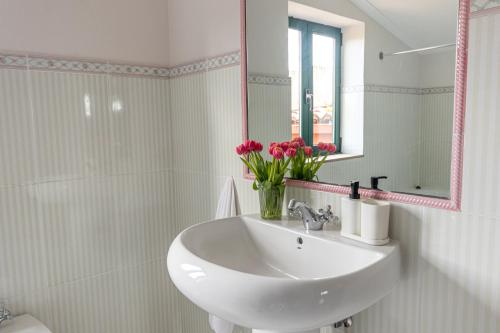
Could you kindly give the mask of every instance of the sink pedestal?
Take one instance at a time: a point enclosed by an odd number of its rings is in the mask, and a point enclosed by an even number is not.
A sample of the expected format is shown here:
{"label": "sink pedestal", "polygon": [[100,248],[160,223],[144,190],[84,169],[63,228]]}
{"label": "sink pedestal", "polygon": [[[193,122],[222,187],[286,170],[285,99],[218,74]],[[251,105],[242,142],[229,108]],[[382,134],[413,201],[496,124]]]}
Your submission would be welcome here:
{"label": "sink pedestal", "polygon": [[[276,331],[264,330],[260,330],[254,329],[253,328],[252,333],[281,333],[283,332]],[[298,332],[293,332],[296,333],[320,333],[320,329],[315,329],[313,330],[304,331]]]}

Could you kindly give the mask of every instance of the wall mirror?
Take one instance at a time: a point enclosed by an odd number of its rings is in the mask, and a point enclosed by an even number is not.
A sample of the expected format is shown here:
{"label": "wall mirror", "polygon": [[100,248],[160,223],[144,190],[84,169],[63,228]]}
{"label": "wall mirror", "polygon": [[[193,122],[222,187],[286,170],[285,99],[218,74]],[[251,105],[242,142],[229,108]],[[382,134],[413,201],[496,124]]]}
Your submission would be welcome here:
{"label": "wall mirror", "polygon": [[464,109],[466,80],[468,24],[470,5],[469,0],[411,0],[407,1],[385,0],[242,0],[242,71],[244,102],[243,119],[244,137],[267,143],[271,141],[285,141],[301,135],[311,147],[322,142],[336,143],[338,150],[319,171],[317,180],[311,182],[289,179],[287,185],[348,194],[350,181],[360,181],[363,196],[456,210],[460,209]]}

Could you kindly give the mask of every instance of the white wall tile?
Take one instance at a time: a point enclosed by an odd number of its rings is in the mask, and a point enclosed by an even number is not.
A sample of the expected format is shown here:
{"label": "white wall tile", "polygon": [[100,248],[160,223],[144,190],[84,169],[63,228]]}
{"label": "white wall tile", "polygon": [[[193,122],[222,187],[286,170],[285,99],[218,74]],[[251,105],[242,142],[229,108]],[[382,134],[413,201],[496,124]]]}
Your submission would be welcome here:
{"label": "white wall tile", "polygon": [[43,323],[47,323],[49,325],[53,322],[52,313],[49,308],[48,293],[48,289],[43,289],[28,293],[22,296],[13,297],[5,300],[6,301],[6,305],[9,310],[15,316],[28,313],[33,316],[39,320]]}
{"label": "white wall tile", "polygon": [[162,258],[120,271],[120,275],[119,282],[122,293],[120,311],[120,316],[123,321],[125,326],[121,332],[128,332],[132,333],[141,332],[163,333],[172,332],[185,332],[181,326],[181,314],[177,306],[179,302],[179,293],[169,278],[166,269],[166,259]]}
{"label": "white wall tile", "polygon": [[208,157],[210,153],[206,144],[209,140],[209,129],[207,97],[207,76],[206,72],[170,79],[171,113],[172,124],[176,124],[172,128],[172,149],[174,158],[173,165],[173,169],[181,171],[204,172],[206,171]]}
{"label": "white wall tile", "polygon": [[114,271],[89,279],[75,281],[71,283],[58,285],[49,289],[49,294],[48,301],[50,310],[53,314],[53,321],[48,324],[50,329],[54,332],[71,332],[75,333],[100,332],[122,332],[126,331],[126,324],[122,309],[123,293],[128,291],[121,288],[120,280],[121,276],[119,271]]}
{"label": "white wall tile", "polygon": [[[332,163],[328,163],[320,169],[318,176],[321,181],[330,183],[347,185],[350,181],[359,180],[361,186],[370,187],[370,177],[385,175],[390,178],[380,183],[380,188],[387,190],[402,191],[412,191],[419,182],[420,128],[419,130],[420,114],[419,110],[420,95],[411,94],[366,92],[365,97],[363,158],[349,160]],[[394,163],[396,159],[398,163]]]}
{"label": "white wall tile", "polygon": [[0,298],[9,298],[26,295],[34,291],[39,290],[48,286],[47,272],[45,267],[46,259],[44,244],[44,237],[45,231],[38,222],[37,215],[37,208],[35,198],[35,188],[30,186],[0,189],[0,251],[1,255],[0,266]]}
{"label": "white wall tile", "polygon": [[174,206],[174,230],[178,233],[187,227],[213,218],[216,212],[217,196],[214,190],[214,178],[205,173],[185,172],[175,171],[173,184],[174,198],[173,202]]}
{"label": "white wall tile", "polygon": [[450,187],[451,154],[453,125],[454,94],[450,93],[442,94],[428,94],[420,96],[420,105],[421,109],[420,124],[420,154],[418,155],[419,169],[419,183],[422,188],[441,189],[447,191]]}
{"label": "white wall tile", "polygon": [[[241,168],[241,162],[235,152],[235,147],[242,142],[241,101],[241,78],[239,66],[234,66],[208,72],[206,76],[207,83],[207,107],[208,117],[206,118],[208,123],[208,140],[206,143],[206,148],[209,152],[205,171],[209,170],[210,173],[217,176],[229,175],[237,173]],[[174,108],[172,111],[176,112]]]}
{"label": "white wall tile", "polygon": [[100,274],[118,268],[120,264],[120,231],[121,223],[114,207],[112,184],[111,180],[107,178],[94,178],[90,179],[61,182],[50,182],[37,185],[36,197],[40,207],[41,220],[40,224],[45,234],[45,244],[47,251],[47,263],[50,285],[54,285]]}
{"label": "white wall tile", "polygon": [[121,76],[111,76],[110,81],[110,91],[107,109],[109,114],[112,134],[111,148],[113,169],[113,174],[120,173],[164,171],[170,169],[172,160],[170,146],[171,131],[169,109],[169,81],[164,79],[140,78]]}
{"label": "white wall tile", "polygon": [[290,85],[253,84],[249,82],[248,87],[248,110],[250,111],[248,117],[248,134],[249,138],[262,142],[266,148],[270,142],[278,142],[291,140],[291,89]]}
{"label": "white wall tile", "polygon": [[0,159],[2,163],[0,170],[0,187],[30,183],[34,181],[35,177],[35,170],[33,158],[33,128],[28,89],[28,81],[27,72],[13,69],[0,69]]}
{"label": "white wall tile", "polygon": [[178,332],[184,332],[180,327],[180,313],[176,306],[177,300],[176,291],[166,275],[166,261],[162,258],[103,274],[95,277],[53,287],[48,290],[48,307],[54,317],[49,326],[54,332],[116,332],[125,333],[148,332],[155,333]]}
{"label": "white wall tile", "polygon": [[500,68],[499,56],[500,48],[500,14],[476,18],[471,21],[469,57],[467,106],[465,128],[464,167],[464,177],[462,206],[464,212],[496,218],[500,218],[500,208],[498,204],[499,198],[500,176],[497,169],[500,164],[500,157],[498,153],[498,147],[500,143],[500,117],[498,113],[499,106]]}
{"label": "white wall tile", "polygon": [[426,209],[423,218],[420,256],[422,262],[421,279],[421,315],[422,331],[429,332],[433,330],[439,331],[462,332],[496,332],[499,313],[494,307],[500,288],[500,282],[498,278],[497,267],[500,260],[500,253],[496,251],[499,234],[497,222],[486,218],[471,216],[464,214],[452,214],[434,210]]}
{"label": "white wall tile", "polygon": [[29,71],[31,97],[33,105],[38,174],[38,181],[44,181],[80,178],[91,175],[101,175],[109,172],[110,166],[110,154],[111,137],[109,127],[110,115],[106,108],[108,99],[107,76],[101,75],[57,72]]}
{"label": "white wall tile", "polygon": [[133,175],[127,175],[112,177],[112,190],[114,209],[114,218],[117,225],[118,247],[121,265],[130,265],[166,256],[169,242],[176,236],[173,218],[172,174],[168,172],[158,172]]}

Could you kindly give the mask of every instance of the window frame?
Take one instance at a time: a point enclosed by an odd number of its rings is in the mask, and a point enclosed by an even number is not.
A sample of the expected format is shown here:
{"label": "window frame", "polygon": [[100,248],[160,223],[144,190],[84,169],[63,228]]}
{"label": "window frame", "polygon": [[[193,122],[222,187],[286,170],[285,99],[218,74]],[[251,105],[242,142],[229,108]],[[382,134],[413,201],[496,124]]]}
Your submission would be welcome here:
{"label": "window frame", "polygon": [[314,112],[309,112],[306,100],[306,90],[310,89],[314,92],[313,81],[312,46],[313,34],[321,35],[331,37],[335,39],[335,73],[334,86],[335,106],[333,142],[337,147],[336,153],[340,153],[342,143],[340,127],[341,119],[341,61],[342,33],[340,28],[330,26],[318,23],[295,18],[289,16],[289,29],[299,30],[301,37],[301,90],[300,133],[307,145],[313,146],[313,130],[314,126],[313,119]]}

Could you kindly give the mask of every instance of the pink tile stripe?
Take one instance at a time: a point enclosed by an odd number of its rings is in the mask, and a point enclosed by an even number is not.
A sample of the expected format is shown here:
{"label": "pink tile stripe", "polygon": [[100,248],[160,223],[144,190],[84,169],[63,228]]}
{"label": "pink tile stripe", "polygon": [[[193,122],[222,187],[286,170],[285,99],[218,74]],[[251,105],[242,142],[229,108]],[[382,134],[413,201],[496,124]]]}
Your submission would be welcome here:
{"label": "pink tile stripe", "polygon": [[[364,189],[360,190],[361,195],[365,197],[437,208],[457,211],[461,210],[463,162],[464,124],[465,117],[468,52],[468,43],[470,8],[470,0],[459,0],[456,64],[454,110],[451,172],[450,179],[450,199],[444,199],[415,195]],[[247,96],[246,25],[246,0],[240,0],[241,30],[241,61],[242,97],[243,139],[248,139]],[[314,190],[344,194],[349,194],[349,187],[322,183],[308,182],[288,179],[287,185]],[[254,179],[248,169],[244,167],[244,179]]]}

